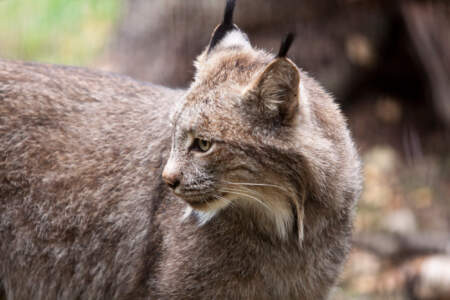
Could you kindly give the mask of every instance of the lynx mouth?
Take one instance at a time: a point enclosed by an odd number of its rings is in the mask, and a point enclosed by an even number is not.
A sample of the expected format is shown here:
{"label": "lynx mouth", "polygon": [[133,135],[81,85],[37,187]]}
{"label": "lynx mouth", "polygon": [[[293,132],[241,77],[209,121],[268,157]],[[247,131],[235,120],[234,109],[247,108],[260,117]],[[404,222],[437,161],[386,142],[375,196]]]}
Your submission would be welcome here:
{"label": "lynx mouth", "polygon": [[194,207],[197,206],[207,205],[208,203],[216,200],[215,198],[209,195],[201,194],[197,195],[180,195],[181,198],[189,204]]}
{"label": "lynx mouth", "polygon": [[205,195],[206,194],[203,194],[199,195],[193,195],[180,197],[194,209],[204,211],[209,210],[217,206],[218,202],[223,201],[220,199],[224,199],[222,194],[219,198],[209,194]]}

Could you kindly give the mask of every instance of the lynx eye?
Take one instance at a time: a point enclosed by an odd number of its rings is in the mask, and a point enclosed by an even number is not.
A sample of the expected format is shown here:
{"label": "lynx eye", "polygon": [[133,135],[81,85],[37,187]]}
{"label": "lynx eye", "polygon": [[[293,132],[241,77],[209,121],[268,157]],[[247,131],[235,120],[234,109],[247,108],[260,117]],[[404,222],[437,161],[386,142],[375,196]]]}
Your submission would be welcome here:
{"label": "lynx eye", "polygon": [[195,138],[191,148],[192,150],[202,152],[206,152],[210,149],[212,144],[211,141],[197,138]]}

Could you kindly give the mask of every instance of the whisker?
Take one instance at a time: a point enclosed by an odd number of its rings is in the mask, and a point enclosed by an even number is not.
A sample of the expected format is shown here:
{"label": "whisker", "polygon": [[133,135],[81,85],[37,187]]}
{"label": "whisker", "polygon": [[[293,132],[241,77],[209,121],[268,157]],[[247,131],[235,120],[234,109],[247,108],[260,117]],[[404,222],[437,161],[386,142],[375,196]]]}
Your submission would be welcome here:
{"label": "whisker", "polygon": [[230,200],[224,197],[218,195],[214,195],[214,196],[216,199],[225,201],[227,204],[231,206],[235,204]]}
{"label": "whisker", "polygon": [[223,187],[225,188],[234,190],[242,192],[247,192],[252,195],[257,196],[261,195],[260,194],[258,191],[248,188],[244,186],[239,186],[239,188],[238,189],[234,189],[231,187]]}
{"label": "whisker", "polygon": [[254,200],[265,207],[269,210],[271,210],[271,208],[265,203],[260,199],[248,194],[241,190],[229,189],[222,189],[219,191],[223,192],[227,192],[233,194],[240,195],[251,199]]}
{"label": "whisker", "polygon": [[[259,192],[255,190],[244,186],[240,186],[240,188],[236,190],[238,190],[238,191],[246,193],[252,195],[256,197],[258,197],[258,200],[261,196],[261,192],[260,194]],[[262,199],[261,201],[263,201]]]}
{"label": "whisker", "polygon": [[282,187],[278,185],[262,183],[258,183],[242,182],[237,182],[223,181],[224,183],[229,184],[238,185],[255,186],[264,186],[277,188],[285,192],[289,193],[289,191]]}

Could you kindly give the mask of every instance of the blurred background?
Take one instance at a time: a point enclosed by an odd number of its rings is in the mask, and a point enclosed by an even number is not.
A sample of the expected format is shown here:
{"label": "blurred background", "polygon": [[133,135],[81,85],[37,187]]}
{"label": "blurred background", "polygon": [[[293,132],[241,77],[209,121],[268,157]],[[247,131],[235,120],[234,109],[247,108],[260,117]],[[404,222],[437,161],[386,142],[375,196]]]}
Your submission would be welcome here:
{"label": "blurred background", "polygon": [[[298,65],[322,83],[336,98],[346,115],[364,162],[365,188],[358,206],[353,250],[332,299],[450,299],[450,5],[449,1],[343,0],[238,0],[235,22],[249,37],[254,46],[276,52],[283,35],[292,30],[298,34],[289,55]],[[187,87],[193,75],[193,60],[207,44],[213,28],[221,21],[224,1],[198,0],[32,0],[0,0],[0,58],[84,66],[126,74],[137,79],[175,87]]]}

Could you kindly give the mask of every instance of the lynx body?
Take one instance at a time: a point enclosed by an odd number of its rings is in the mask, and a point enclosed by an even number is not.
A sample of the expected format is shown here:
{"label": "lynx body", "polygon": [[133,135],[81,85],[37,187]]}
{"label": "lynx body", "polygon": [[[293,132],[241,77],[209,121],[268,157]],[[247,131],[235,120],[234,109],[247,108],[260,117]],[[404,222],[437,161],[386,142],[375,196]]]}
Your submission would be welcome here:
{"label": "lynx body", "polygon": [[285,57],[289,45],[285,43],[277,56],[253,48],[245,35],[230,21],[234,2],[229,0],[224,21],[216,30],[207,49],[196,60],[197,74],[188,91],[174,90],[134,81],[128,78],[74,68],[0,61],[0,281],[7,299],[322,299],[327,298],[349,249],[353,211],[361,186],[359,160],[344,119],[332,99],[317,83]]}

